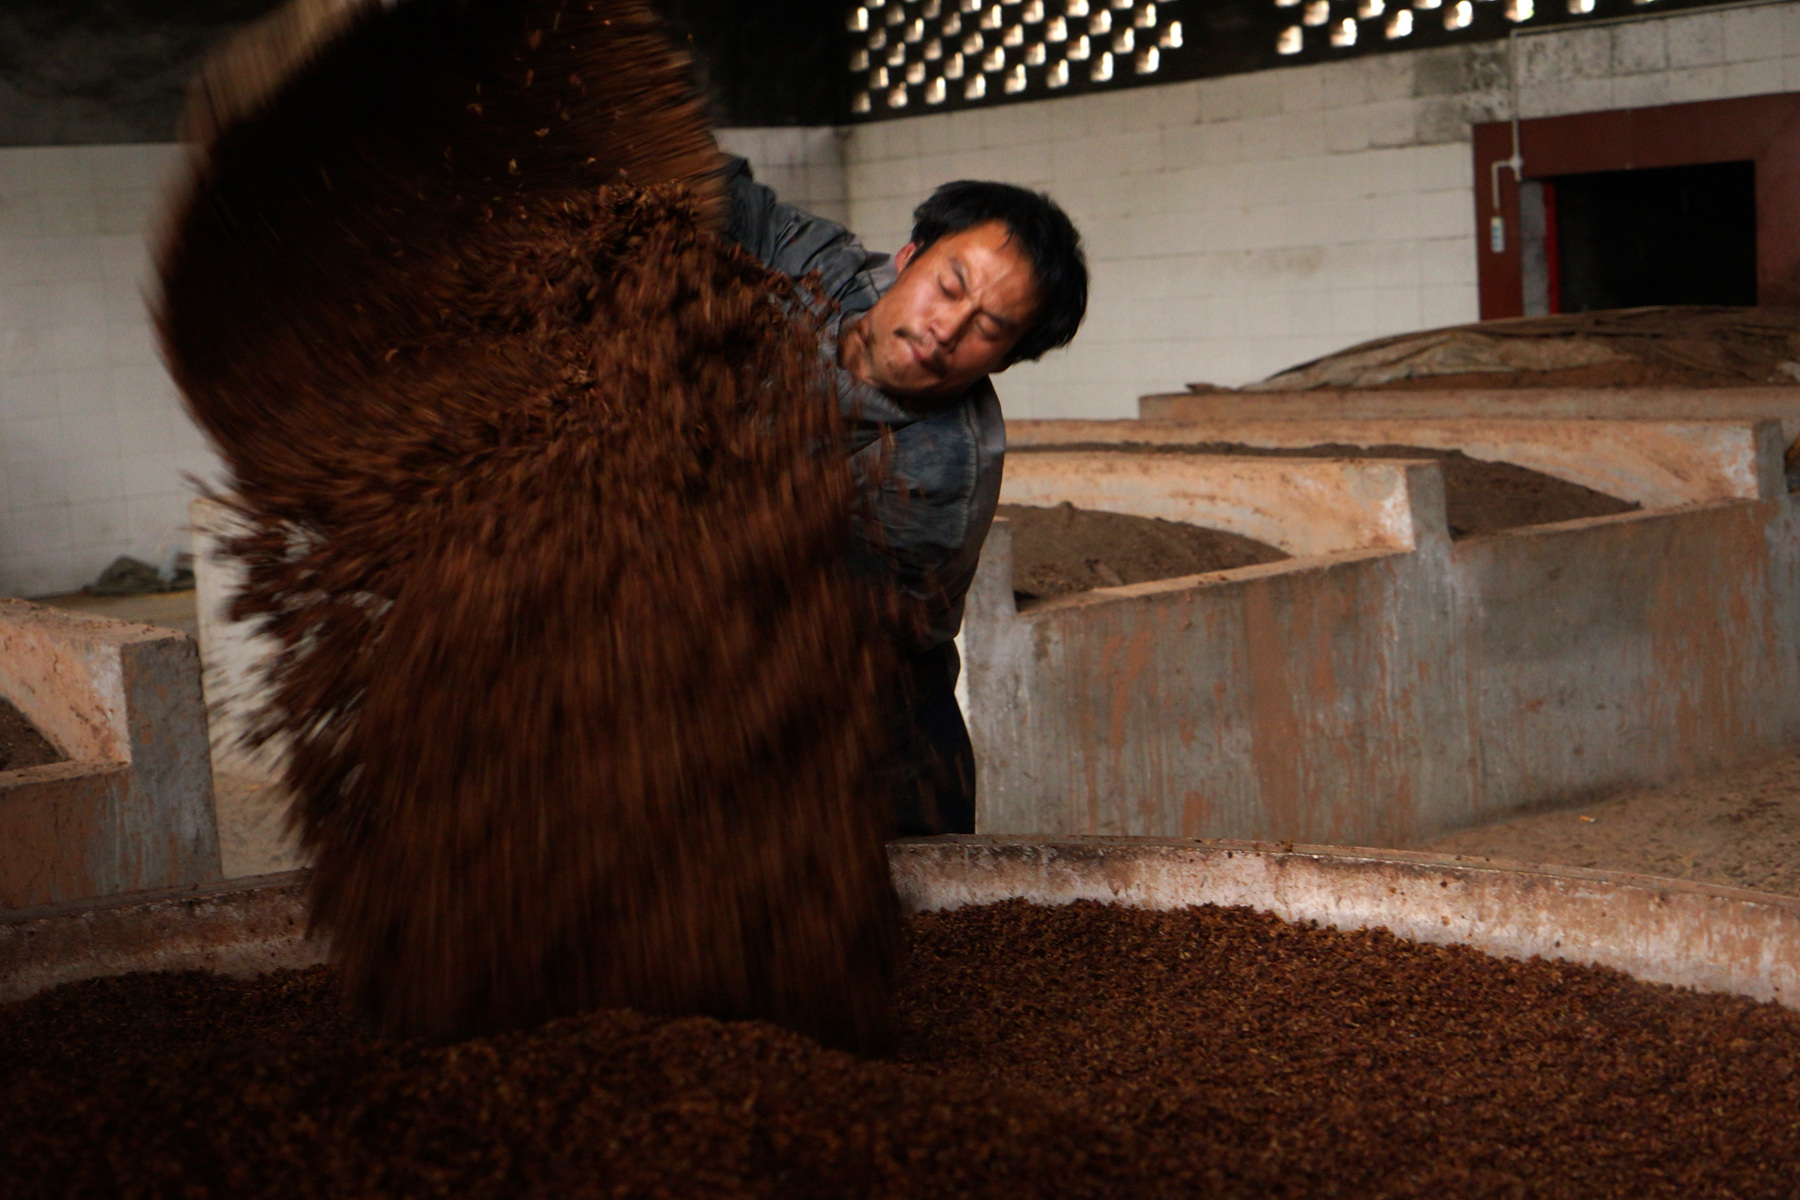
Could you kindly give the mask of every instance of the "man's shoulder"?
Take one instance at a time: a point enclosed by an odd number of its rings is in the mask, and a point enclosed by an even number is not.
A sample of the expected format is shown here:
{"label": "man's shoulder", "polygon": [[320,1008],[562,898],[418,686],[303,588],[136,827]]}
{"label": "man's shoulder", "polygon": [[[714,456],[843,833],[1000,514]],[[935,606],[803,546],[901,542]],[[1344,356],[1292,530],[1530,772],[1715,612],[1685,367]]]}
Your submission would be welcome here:
{"label": "man's shoulder", "polygon": [[729,236],[771,270],[798,279],[817,272],[825,297],[851,313],[866,311],[894,281],[889,256],[867,250],[856,236],[840,224],[781,201],[772,189],[756,181],[749,161],[740,157],[728,159],[723,171],[730,202]]}

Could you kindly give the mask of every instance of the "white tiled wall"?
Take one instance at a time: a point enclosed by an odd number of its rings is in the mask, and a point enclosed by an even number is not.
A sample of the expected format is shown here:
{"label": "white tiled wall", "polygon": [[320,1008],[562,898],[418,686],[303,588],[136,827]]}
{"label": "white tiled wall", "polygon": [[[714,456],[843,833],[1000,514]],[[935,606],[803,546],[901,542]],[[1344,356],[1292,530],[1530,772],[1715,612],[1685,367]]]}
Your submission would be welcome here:
{"label": "white tiled wall", "polygon": [[[186,505],[193,493],[183,477],[215,478],[217,461],[185,414],[158,356],[143,301],[150,266],[146,236],[158,218],[163,183],[180,167],[182,150],[173,145],[0,148],[0,595],[34,596],[73,590],[91,581],[121,553],[159,564],[170,549],[188,547]],[[760,177],[811,210],[843,220],[846,211],[840,135],[832,129],[723,130],[721,142],[755,162]]]}
{"label": "white tiled wall", "polygon": [[213,469],[213,458],[184,414],[157,354],[141,298],[147,270],[146,232],[163,179],[178,163],[179,150],[167,145],[0,148],[0,478],[0,594],[35,595],[70,590],[90,581],[120,553],[158,563],[171,546],[186,546],[184,472],[204,476]]}
{"label": "white tiled wall", "polygon": [[1800,90],[1800,4],[1787,3],[1718,12],[1691,14],[1612,27],[1520,39],[1521,112],[1526,117],[1676,103]]}
{"label": "white tiled wall", "polygon": [[[1095,274],[1089,322],[1073,348],[1003,375],[1000,390],[1013,416],[1129,416],[1139,395],[1198,381],[1239,384],[1360,339],[1477,316],[1469,123],[1510,114],[1514,71],[1505,43],[1358,58],[1336,63],[965,113],[833,129],[739,129],[720,133],[784,198],[851,225],[872,248],[894,250],[906,239],[910,209],[937,183],[962,176],[1007,179],[1051,190],[1083,228]],[[179,160],[173,146],[0,148],[0,594],[40,594],[79,587],[121,552],[152,560],[186,541],[184,472],[207,476],[215,465],[160,367],[143,313],[144,231],[154,218],[161,181]],[[1800,2],[1518,39],[1519,110],[1526,117],[1800,89]]]}
{"label": "white tiled wall", "polygon": [[[845,149],[851,223],[872,247],[892,250],[905,240],[910,208],[938,182],[961,177],[999,178],[1047,190],[1069,210],[1086,238],[1094,278],[1089,320],[1073,348],[1011,370],[997,382],[1009,413],[1016,416],[1131,416],[1139,394],[1178,389],[1190,381],[1240,384],[1369,337],[1476,319],[1478,313],[1469,124],[1511,115],[1513,70],[1506,43],[1385,55],[1155,88],[858,126]],[[1526,117],[1800,89],[1800,3],[1518,38],[1518,105]]]}
{"label": "white tiled wall", "polygon": [[804,127],[798,128],[724,129],[716,134],[722,150],[748,158],[759,181],[773,188],[784,201],[841,223],[849,219],[843,152],[849,133],[828,127]]}

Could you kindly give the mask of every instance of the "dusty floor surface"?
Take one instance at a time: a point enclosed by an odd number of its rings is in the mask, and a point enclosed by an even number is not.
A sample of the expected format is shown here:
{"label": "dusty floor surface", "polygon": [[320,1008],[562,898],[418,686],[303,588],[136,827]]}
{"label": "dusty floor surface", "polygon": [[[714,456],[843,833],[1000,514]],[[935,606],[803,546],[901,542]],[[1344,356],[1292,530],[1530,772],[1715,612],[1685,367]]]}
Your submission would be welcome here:
{"label": "dusty floor surface", "polygon": [[1800,896],[1800,752],[1779,759],[1675,785],[1621,795],[1590,806],[1531,815],[1465,830],[1409,847],[1443,853],[1622,870]]}

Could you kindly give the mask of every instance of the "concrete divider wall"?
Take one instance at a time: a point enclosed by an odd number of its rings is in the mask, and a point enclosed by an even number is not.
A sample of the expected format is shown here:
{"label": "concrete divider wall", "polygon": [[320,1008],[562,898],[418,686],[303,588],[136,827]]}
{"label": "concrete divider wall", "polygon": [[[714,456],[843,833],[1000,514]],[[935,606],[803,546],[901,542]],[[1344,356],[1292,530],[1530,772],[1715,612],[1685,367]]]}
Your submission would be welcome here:
{"label": "concrete divider wall", "polygon": [[1791,747],[1800,741],[1800,548],[1795,506],[1783,491],[1759,501],[1726,502],[1651,514],[1631,514],[1464,540],[1451,555],[1481,748],[1482,815],[1671,781]]}
{"label": "concrete divider wall", "polygon": [[[972,590],[965,627],[971,720],[980,766],[978,828],[983,832],[1232,836],[1378,842],[1468,823],[1476,798],[1462,649],[1457,630],[1440,472],[1432,465],[1389,462],[1358,464],[1368,478],[1384,472],[1392,485],[1365,493],[1369,510],[1379,509],[1396,489],[1405,497],[1412,549],[1348,550],[1191,578],[1113,588],[1057,599],[1018,613],[1011,590],[1010,530],[997,521]],[[1154,456],[1142,464],[1162,477],[1180,465],[1203,491],[1208,464]],[[1339,464],[1291,461],[1288,467],[1330,475]]]}
{"label": "concrete divider wall", "polygon": [[[1449,543],[1438,468],[1426,464],[1374,463],[1405,474],[1416,548],[1321,555],[1190,579],[1102,589],[1018,611],[1012,601],[1009,535],[997,524],[972,595],[965,635],[971,725],[981,768],[978,828],[985,833],[1244,837],[1363,844],[1402,844],[1512,810],[1659,782],[1783,749],[1800,736],[1800,539],[1781,471],[1781,432],[1768,422],[1750,428],[1752,497],[1517,530]],[[1241,460],[1119,451],[1119,463],[1183,460],[1192,471],[1229,474]],[[1049,502],[1059,453],[1017,454],[1008,466],[1038,461],[1030,494]],[[1075,472],[1068,496],[1094,497],[1090,471]],[[1699,438],[1703,458],[1732,439]]]}
{"label": "concrete divider wall", "polygon": [[[1767,420],[1599,420],[1572,418],[1535,419],[1482,417],[1284,418],[1257,415],[1244,417],[1146,421],[1016,420],[1007,424],[1009,450],[1036,450],[1097,443],[1175,448],[1210,443],[1229,443],[1268,448],[1302,448],[1329,443],[1359,446],[1408,445],[1441,450],[1460,450],[1472,458],[1509,463],[1563,479],[1647,507],[1666,507],[1736,498],[1755,498],[1761,494]],[[1022,454],[1007,463],[1012,471]]]}
{"label": "concrete divider wall", "polygon": [[198,657],[193,641],[178,632],[49,609],[19,601],[0,601],[0,692],[45,734],[71,761],[0,773],[0,910],[218,879],[221,871]]}
{"label": "concrete divider wall", "polygon": [[[1774,422],[1535,420],[1456,418],[1210,423],[1098,422],[1026,422],[1008,428],[1017,443],[1041,448],[1009,458],[1002,499],[1191,520],[1270,541],[1300,558],[1204,577],[1098,590],[1016,611],[1007,531],[997,522],[971,594],[964,638],[967,705],[981,769],[979,828],[994,833],[1247,837],[1372,844],[1408,842],[1512,810],[1659,782],[1777,750],[1800,737],[1800,553],[1782,466],[1782,432]],[[1426,462],[1238,458],[1158,452],[1048,450],[1110,439],[1172,446],[1204,441],[1453,445],[1568,477],[1633,482],[1650,511],[1449,542],[1439,468]],[[208,551],[228,530],[228,515],[205,500],[194,506],[208,688],[221,760],[243,775],[272,779],[280,753],[242,754],[234,745],[244,706],[256,699],[267,641],[223,618],[235,576]]]}

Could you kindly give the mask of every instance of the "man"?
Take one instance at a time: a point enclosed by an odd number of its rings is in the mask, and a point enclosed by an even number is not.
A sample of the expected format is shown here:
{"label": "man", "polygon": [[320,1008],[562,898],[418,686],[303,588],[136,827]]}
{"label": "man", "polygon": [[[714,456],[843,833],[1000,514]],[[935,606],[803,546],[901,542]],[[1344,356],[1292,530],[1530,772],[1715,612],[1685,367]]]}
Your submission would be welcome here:
{"label": "man", "polygon": [[[998,503],[1005,442],[1003,418],[990,376],[1071,341],[1086,313],[1087,271],[1078,233],[1066,214],[1046,196],[1006,184],[966,181],[944,184],[915,210],[911,239],[893,258],[869,252],[844,227],[785,205],[754,179],[746,161],[734,158],[726,169],[731,201],[730,236],[767,266],[796,279],[817,270],[825,294],[841,308],[826,328],[825,349],[835,369],[840,405],[849,426],[853,469],[874,488],[873,519],[880,529],[858,531],[866,547],[876,543],[896,588],[923,604],[929,621],[918,645],[910,646],[897,700],[902,722],[891,772],[895,831],[903,836],[974,831],[974,759],[954,691],[959,663],[953,643],[980,552]],[[885,452],[882,474],[872,471]]]}

